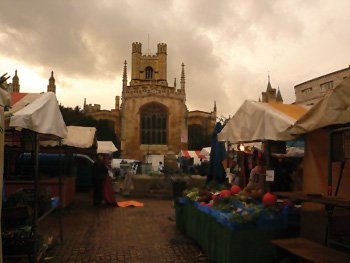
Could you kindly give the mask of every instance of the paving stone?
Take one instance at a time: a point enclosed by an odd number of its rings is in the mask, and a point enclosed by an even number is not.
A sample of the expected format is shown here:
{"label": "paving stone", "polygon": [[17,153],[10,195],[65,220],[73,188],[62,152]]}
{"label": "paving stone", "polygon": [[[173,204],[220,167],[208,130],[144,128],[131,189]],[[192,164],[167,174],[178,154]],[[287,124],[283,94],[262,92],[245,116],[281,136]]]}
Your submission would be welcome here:
{"label": "paving stone", "polygon": [[[206,263],[210,261],[207,258],[194,242],[181,234],[176,228],[174,220],[175,216],[172,206],[172,201],[155,199],[133,199],[144,203],[144,207],[114,208],[106,206],[94,207],[91,203],[89,194],[78,194],[75,199],[74,203],[69,207],[65,209],[63,218],[64,228],[64,243],[55,247],[47,255],[54,258],[47,262],[99,262],[146,263],[170,262],[183,263]],[[40,227],[42,233],[58,233],[58,229],[57,218],[53,215],[43,221]]]}

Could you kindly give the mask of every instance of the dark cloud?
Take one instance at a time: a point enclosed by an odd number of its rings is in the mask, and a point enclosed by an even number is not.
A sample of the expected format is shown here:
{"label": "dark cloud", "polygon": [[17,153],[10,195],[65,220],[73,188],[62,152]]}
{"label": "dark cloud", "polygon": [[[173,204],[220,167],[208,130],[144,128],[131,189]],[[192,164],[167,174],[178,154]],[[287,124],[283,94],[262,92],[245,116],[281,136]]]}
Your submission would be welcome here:
{"label": "dark cloud", "polygon": [[187,104],[189,109],[212,110],[214,99],[223,114],[232,114],[245,99],[256,99],[266,87],[267,71],[271,71],[274,88],[279,85],[288,102],[292,102],[294,94],[293,85],[306,79],[346,66],[350,58],[346,49],[350,39],[348,25],[350,21],[345,11],[350,7],[347,1],[337,1],[337,7],[330,1],[297,1],[277,0],[268,1],[258,0],[221,1],[201,0],[195,1],[131,0],[127,1],[97,0],[74,1],[70,0],[38,0],[34,1],[20,0],[3,0],[0,9],[0,47],[1,55],[35,67],[54,69],[62,76],[61,87],[70,91],[74,89],[68,79],[95,81],[97,85],[106,80],[120,79],[124,60],[127,59],[130,69],[131,43],[135,41],[143,42],[143,51],[147,52],[148,44],[147,34],[150,34],[149,49],[155,54],[157,42],[164,42],[168,44],[168,81],[171,85],[175,77],[179,79],[182,61],[186,66]]}

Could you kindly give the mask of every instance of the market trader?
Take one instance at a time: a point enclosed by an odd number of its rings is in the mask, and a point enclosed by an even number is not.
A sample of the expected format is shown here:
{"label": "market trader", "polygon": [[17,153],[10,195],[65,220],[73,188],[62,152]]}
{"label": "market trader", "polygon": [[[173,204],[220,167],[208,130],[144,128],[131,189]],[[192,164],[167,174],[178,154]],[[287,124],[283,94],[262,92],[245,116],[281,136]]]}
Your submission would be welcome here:
{"label": "market trader", "polygon": [[265,177],[266,170],[264,166],[264,160],[261,158],[259,158],[256,165],[251,171],[248,184],[247,185],[243,190],[243,194],[244,193],[254,198],[261,197],[265,193],[265,189],[264,185]]}

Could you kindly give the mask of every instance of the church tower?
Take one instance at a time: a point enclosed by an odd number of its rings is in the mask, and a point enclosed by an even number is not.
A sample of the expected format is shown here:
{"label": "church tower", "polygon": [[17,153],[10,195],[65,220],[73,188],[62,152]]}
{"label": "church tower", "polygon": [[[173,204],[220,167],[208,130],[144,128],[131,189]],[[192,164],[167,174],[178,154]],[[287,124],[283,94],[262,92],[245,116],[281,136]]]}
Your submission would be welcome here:
{"label": "church tower", "polygon": [[[265,92],[262,92],[262,102],[268,103],[270,102],[279,103],[283,103],[283,101],[279,87],[277,92],[276,89],[272,88],[272,86],[270,82],[270,75],[268,75],[268,82],[267,87]],[[259,98],[259,103],[260,101],[260,96]]]}
{"label": "church tower", "polygon": [[51,75],[49,79],[49,85],[47,87],[47,92],[51,92],[56,93],[56,90],[55,79],[53,75],[54,73],[55,72],[51,71]]}
{"label": "church tower", "polygon": [[122,158],[135,159],[143,161],[150,155],[165,155],[170,151],[176,154],[182,149],[187,149],[187,126],[186,117],[188,112],[185,103],[186,96],[184,90],[184,65],[182,65],[181,78],[181,87],[176,88],[176,81],[174,81],[174,86],[169,86],[167,79],[167,45],[164,43],[157,44],[157,50],[156,54],[142,53],[142,44],[138,42],[132,43],[131,60],[131,78],[129,86],[127,82],[126,61],[124,62],[122,86],[123,85],[120,110],[121,114],[121,152]]}
{"label": "church tower", "polygon": [[167,45],[164,43],[159,43],[157,46],[157,51],[156,55],[152,55],[148,54],[144,55],[142,53],[142,44],[138,42],[134,42],[132,45],[132,58],[131,81],[130,85],[135,85],[147,83],[151,82],[166,86],[168,85],[167,80]]}
{"label": "church tower", "polygon": [[20,89],[19,78],[17,74],[17,70],[15,70],[15,74],[13,78],[12,79],[12,92],[20,92]]}

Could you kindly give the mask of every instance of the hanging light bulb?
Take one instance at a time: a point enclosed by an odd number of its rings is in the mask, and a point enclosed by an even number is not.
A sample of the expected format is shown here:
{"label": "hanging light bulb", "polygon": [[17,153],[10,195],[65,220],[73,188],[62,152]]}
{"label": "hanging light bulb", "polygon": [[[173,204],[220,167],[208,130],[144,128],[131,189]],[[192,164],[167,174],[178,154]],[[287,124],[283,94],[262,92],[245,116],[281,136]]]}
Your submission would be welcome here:
{"label": "hanging light bulb", "polygon": [[239,149],[240,151],[244,151],[245,148],[243,144],[242,143],[239,147]]}

